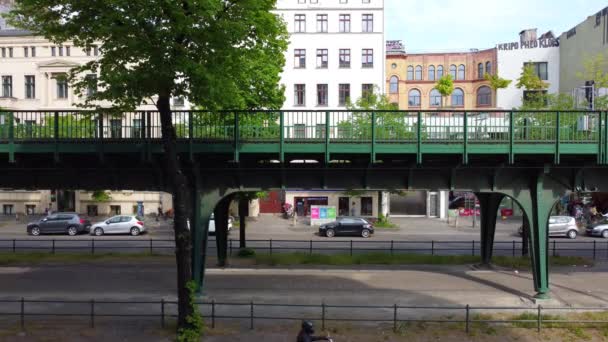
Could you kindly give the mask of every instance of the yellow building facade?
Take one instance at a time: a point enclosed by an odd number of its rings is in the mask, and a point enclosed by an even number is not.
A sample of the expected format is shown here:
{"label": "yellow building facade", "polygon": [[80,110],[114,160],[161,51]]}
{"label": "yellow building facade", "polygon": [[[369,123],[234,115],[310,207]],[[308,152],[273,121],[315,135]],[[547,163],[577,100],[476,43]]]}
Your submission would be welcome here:
{"label": "yellow building facade", "polygon": [[[443,53],[409,54],[402,52],[388,52],[386,62],[386,88],[391,102],[398,104],[400,110],[432,110],[444,108],[470,110],[496,108],[496,93],[489,87],[489,83],[484,77],[485,73],[496,74],[497,57],[496,49],[488,49],[488,50],[459,53]],[[446,98],[442,98],[435,88],[436,82],[443,76],[451,73],[454,83],[454,93]]]}

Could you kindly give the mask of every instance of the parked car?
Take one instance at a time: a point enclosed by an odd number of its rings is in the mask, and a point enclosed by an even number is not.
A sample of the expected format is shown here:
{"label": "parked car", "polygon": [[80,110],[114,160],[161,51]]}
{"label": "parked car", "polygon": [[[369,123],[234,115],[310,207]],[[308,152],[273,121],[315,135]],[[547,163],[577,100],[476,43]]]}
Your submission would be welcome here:
{"label": "parked car", "polygon": [[[567,237],[571,239],[575,239],[579,233],[578,227],[576,221],[574,217],[564,216],[551,216],[549,219],[549,236],[558,236]],[[518,232],[520,236],[523,235],[523,228],[524,227],[520,226]]]}
{"label": "parked car", "polygon": [[319,227],[319,233],[321,236],[332,237],[339,235],[346,235],[361,236],[368,239],[374,232],[374,228],[372,224],[363,218],[349,217],[342,217],[331,223],[324,224]]}
{"label": "parked car", "polygon": [[[215,227],[215,223],[214,214],[212,214],[210,219],[209,226],[209,234],[214,235],[216,231]],[[230,232],[233,226],[233,221],[232,217],[229,217],[228,220],[228,232]]]}
{"label": "parked car", "polygon": [[132,216],[118,215],[110,218],[104,221],[98,222],[93,224],[90,230],[90,234],[97,236],[100,236],[106,234],[129,234],[133,236],[136,236],[146,231],[143,219],[139,218],[136,216]]}
{"label": "parked car", "polygon": [[598,223],[587,226],[586,230],[586,234],[589,236],[602,237],[606,239],[608,239],[608,219],[604,219],[603,221]]}
{"label": "parked car", "polygon": [[42,234],[67,234],[71,236],[74,236],[84,232],[89,232],[92,223],[88,220],[81,217],[77,213],[65,212],[57,212],[59,213],[54,213],[43,218],[36,222],[32,222],[27,225],[27,232],[29,235],[38,236]]}

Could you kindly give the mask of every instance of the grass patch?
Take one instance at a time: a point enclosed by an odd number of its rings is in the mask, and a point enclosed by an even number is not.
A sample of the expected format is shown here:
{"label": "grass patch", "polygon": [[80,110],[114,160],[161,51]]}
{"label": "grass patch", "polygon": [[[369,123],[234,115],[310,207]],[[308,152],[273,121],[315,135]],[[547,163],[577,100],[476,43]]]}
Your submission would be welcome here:
{"label": "grass patch", "polygon": [[[350,255],[348,254],[317,254],[295,253],[284,253],[280,254],[256,254],[253,258],[257,264],[262,265],[280,266],[283,265],[332,265],[336,266],[345,265],[459,265],[480,263],[481,259],[477,256],[438,256],[415,254],[397,254],[391,255],[387,253],[370,253]],[[527,258],[498,257],[494,259],[495,264],[500,266],[524,269],[530,268],[530,260]],[[588,260],[578,257],[555,257],[550,259],[550,265],[574,265],[591,264]]]}
{"label": "grass patch", "polygon": [[130,261],[162,259],[167,259],[172,257],[170,256],[146,253],[131,254],[109,253],[92,254],[86,253],[59,254],[41,253],[0,253],[0,266],[23,264],[54,263],[80,263],[88,261]]}

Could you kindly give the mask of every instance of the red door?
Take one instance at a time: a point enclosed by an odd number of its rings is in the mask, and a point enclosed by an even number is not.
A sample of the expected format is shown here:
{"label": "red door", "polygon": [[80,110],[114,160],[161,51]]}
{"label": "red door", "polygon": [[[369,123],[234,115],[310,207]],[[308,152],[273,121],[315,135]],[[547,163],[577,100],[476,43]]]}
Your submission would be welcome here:
{"label": "red door", "polygon": [[260,213],[269,214],[282,213],[281,193],[277,191],[273,191],[264,199],[260,199],[259,202],[260,209]]}

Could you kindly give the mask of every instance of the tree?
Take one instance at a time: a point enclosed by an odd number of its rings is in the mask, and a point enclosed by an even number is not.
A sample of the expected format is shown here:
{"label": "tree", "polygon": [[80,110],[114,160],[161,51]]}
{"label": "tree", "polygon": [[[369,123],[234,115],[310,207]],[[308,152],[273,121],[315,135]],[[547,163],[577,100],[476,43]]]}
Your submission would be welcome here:
{"label": "tree", "polygon": [[495,92],[499,89],[504,89],[508,87],[512,82],[512,80],[508,80],[500,77],[496,74],[492,74],[486,73],[484,76],[485,79],[490,82],[490,86]]}
{"label": "tree", "polygon": [[447,74],[443,76],[436,82],[435,88],[442,96],[442,107],[444,107],[445,103],[445,99],[446,99],[453,93],[454,89],[454,85],[453,80],[451,75]]}
{"label": "tree", "polygon": [[608,109],[608,94],[606,95],[599,96],[599,89],[608,89],[608,53],[599,53],[594,56],[586,56],[583,62],[583,72],[578,72],[577,77],[584,81],[593,81],[595,91],[594,98],[594,110],[604,110]]}
{"label": "tree", "polygon": [[287,34],[285,25],[279,17],[272,13],[276,0],[143,0],[125,1],[103,0],[92,1],[70,0],[17,0],[13,10],[7,17],[13,26],[29,30],[58,44],[70,41],[75,46],[86,49],[101,44],[101,57],[70,71],[69,80],[78,93],[82,93],[94,82],[83,75],[97,74],[98,91],[86,99],[85,105],[99,109],[104,100],[111,102],[113,111],[132,110],[149,98],[157,107],[160,117],[166,172],[173,197],[178,291],[178,339],[196,340],[200,332],[199,316],[191,300],[191,234],[187,227],[191,182],[183,172],[176,146],[176,133],[170,107],[170,97],[186,97],[192,102],[208,110],[235,109],[279,109],[284,101],[284,89],[278,85],[285,60],[283,54],[287,47]]}
{"label": "tree", "polygon": [[547,106],[548,99],[546,94],[546,90],[550,84],[541,80],[536,71],[532,63],[526,63],[522,68],[522,72],[517,81],[516,87],[519,89],[525,89],[524,97],[522,101],[523,105],[521,109],[523,110],[528,109],[540,109]]}
{"label": "tree", "polygon": [[91,196],[92,199],[97,202],[107,202],[111,200],[111,194],[108,192],[101,190],[96,190],[95,192],[94,190]]}

